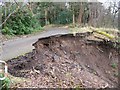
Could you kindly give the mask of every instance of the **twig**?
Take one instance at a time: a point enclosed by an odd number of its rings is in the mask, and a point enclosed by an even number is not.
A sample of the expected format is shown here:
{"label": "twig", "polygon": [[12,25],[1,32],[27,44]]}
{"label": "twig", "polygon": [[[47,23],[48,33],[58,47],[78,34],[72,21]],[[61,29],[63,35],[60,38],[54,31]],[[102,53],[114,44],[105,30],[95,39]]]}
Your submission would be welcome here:
{"label": "twig", "polygon": [[101,50],[98,46],[96,47],[99,51],[103,52],[105,51]]}
{"label": "twig", "polygon": [[95,38],[100,39],[104,41],[106,41],[106,39],[95,36],[94,35]]}

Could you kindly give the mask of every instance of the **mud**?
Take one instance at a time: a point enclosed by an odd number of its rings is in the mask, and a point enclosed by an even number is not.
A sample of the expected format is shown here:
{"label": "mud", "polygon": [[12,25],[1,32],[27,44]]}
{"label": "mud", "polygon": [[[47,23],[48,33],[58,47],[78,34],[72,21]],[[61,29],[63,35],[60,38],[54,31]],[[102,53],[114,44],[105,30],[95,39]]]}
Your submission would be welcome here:
{"label": "mud", "polygon": [[76,88],[80,87],[91,88],[104,88],[108,87],[109,88],[114,87],[114,88],[118,86],[118,62],[119,50],[114,47],[113,46],[112,42],[108,41],[99,41],[89,40],[85,38],[90,34],[88,33],[86,34],[76,34],[76,36],[72,35],[73,34],[61,35],[57,35],[39,39],[36,43],[32,45],[36,48],[33,50],[34,51],[29,53],[24,56],[21,56],[8,61],[9,73],[13,75],[13,76],[20,77],[28,78],[31,80],[30,81],[22,83],[19,84],[19,87],[38,87],[43,88],[47,87],[52,88],[68,88],[72,87]]}

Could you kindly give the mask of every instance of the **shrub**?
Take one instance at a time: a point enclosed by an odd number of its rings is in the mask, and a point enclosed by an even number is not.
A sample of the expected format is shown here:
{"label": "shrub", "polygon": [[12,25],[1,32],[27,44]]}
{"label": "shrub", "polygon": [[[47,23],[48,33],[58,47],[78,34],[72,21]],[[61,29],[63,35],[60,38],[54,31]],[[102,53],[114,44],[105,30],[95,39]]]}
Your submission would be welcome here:
{"label": "shrub", "polygon": [[14,31],[11,29],[7,27],[4,27],[4,29],[2,29],[2,34],[15,35],[13,34],[17,31]]}
{"label": "shrub", "polygon": [[35,29],[39,29],[37,28],[41,26],[40,25],[37,19],[35,18],[37,17],[34,17],[26,11],[18,10],[18,12],[14,13],[7,21],[2,30],[2,34],[15,35],[20,35],[29,34],[35,31],[33,30]]}
{"label": "shrub", "polygon": [[[10,86],[10,79],[8,78],[3,79],[5,80],[0,80],[0,90],[9,90]],[[0,74],[0,77],[3,77],[3,74]]]}

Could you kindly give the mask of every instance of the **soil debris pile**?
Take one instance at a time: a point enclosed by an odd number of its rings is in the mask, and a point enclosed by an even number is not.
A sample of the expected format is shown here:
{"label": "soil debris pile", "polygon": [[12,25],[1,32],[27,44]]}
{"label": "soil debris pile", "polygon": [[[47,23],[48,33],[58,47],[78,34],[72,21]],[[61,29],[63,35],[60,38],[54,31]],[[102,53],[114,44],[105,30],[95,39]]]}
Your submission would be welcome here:
{"label": "soil debris pile", "polygon": [[118,67],[117,69],[118,61],[118,53],[117,49],[113,48],[109,43],[100,41],[87,40],[86,38],[81,36],[81,34],[76,34],[78,35],[74,36],[71,34],[67,34],[65,35],[57,35],[39,39],[36,43],[32,44],[35,48],[32,52],[20,57],[10,60],[7,62],[9,66],[9,71],[13,76],[29,78],[31,80],[23,84],[22,82],[20,85],[22,87],[42,87],[40,88],[49,87],[53,88],[56,87],[63,87],[61,88],[70,87],[75,87],[73,88],[81,87],[94,88],[117,87],[118,81],[117,82],[118,76]]}

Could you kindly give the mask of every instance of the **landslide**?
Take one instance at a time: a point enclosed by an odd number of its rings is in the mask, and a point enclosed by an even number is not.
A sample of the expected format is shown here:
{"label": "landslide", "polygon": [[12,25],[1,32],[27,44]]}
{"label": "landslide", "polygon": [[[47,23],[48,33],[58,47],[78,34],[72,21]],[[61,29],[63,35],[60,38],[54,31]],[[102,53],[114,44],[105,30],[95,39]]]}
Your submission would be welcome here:
{"label": "landslide", "polygon": [[42,88],[49,87],[54,88],[61,87],[59,88],[71,87],[78,88],[76,87],[96,88],[103,88],[107,87],[109,88],[118,86],[118,62],[119,50],[114,47],[113,42],[107,41],[103,41],[89,40],[84,37],[88,34],[81,34],[79,33],[74,36],[73,34],[57,35],[44,38],[41,38],[35,43],[32,45],[36,48],[32,52],[28,53],[24,56],[21,56],[17,58],[12,59],[8,61],[7,60],[9,73],[16,77],[21,77],[28,78],[31,80],[23,83],[19,83],[20,88],[21,87],[38,87]]}

